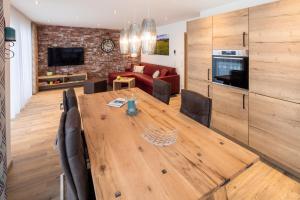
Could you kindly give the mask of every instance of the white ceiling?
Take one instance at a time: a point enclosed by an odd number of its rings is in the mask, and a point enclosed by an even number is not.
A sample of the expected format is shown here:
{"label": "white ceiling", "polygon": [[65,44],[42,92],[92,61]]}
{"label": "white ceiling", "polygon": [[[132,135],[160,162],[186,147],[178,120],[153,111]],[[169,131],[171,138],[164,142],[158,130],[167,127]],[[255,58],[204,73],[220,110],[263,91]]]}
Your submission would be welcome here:
{"label": "white ceiling", "polygon": [[217,7],[234,2],[239,0],[105,0],[107,1],[101,0],[11,0],[12,5],[22,12],[32,20],[38,23],[44,24],[70,26],[85,27],[97,27],[113,29],[120,29],[125,26],[129,22],[141,22],[142,19],[148,15],[148,11],[150,11],[150,16],[156,20],[158,26],[172,23],[178,21],[198,17],[201,11]]}

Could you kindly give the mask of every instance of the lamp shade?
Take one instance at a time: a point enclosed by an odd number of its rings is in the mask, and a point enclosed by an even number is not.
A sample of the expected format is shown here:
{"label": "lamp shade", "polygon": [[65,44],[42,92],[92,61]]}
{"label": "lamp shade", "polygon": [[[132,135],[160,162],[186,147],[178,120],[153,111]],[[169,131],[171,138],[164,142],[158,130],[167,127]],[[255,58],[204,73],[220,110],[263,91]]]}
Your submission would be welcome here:
{"label": "lamp shade", "polygon": [[5,41],[8,42],[15,42],[16,40],[16,34],[15,29],[14,29],[10,27],[5,27],[4,31],[5,33]]}
{"label": "lamp shade", "polygon": [[129,47],[130,53],[132,57],[137,57],[140,52],[141,45],[140,30],[140,25],[133,23],[135,24],[131,24],[129,31]]}
{"label": "lamp shade", "polygon": [[147,18],[143,20],[142,25],[141,40],[142,48],[142,52],[145,54],[154,54],[156,43],[156,24],[154,20],[155,19],[151,19]]}
{"label": "lamp shade", "polygon": [[121,54],[128,54],[129,50],[129,45],[128,30],[124,28],[125,29],[121,30],[120,35],[120,50]]}

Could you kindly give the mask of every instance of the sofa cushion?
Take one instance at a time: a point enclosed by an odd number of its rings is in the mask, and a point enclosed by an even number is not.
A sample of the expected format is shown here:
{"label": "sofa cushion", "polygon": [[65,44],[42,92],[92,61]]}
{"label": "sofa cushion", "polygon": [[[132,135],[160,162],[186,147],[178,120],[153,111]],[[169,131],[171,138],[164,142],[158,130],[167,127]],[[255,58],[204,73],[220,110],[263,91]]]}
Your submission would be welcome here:
{"label": "sofa cushion", "polygon": [[137,81],[143,82],[145,85],[152,86],[153,84],[153,79],[152,77],[145,74],[143,74],[135,73],[135,77]]}
{"label": "sofa cushion", "polygon": [[155,78],[159,77],[160,73],[160,72],[161,71],[157,70],[153,73],[152,77]]}
{"label": "sofa cushion", "polygon": [[146,66],[145,64],[144,73],[145,74],[151,76],[152,76],[154,72],[158,70],[158,69],[157,65],[147,64]]}
{"label": "sofa cushion", "polygon": [[150,76],[152,76],[155,71],[158,70],[167,69],[168,71],[168,75],[177,75],[176,68],[172,67],[165,66],[153,64],[145,63],[142,62],[139,64],[145,66],[144,70],[144,74],[146,74]]}
{"label": "sofa cushion", "polygon": [[168,70],[164,68],[165,69],[161,69],[160,72],[160,77],[162,77],[167,76],[168,72]]}
{"label": "sofa cushion", "polygon": [[114,72],[112,73],[111,73],[108,75],[112,78],[116,78],[118,76],[125,76],[125,77],[129,76],[133,76],[133,72]]}
{"label": "sofa cushion", "polygon": [[172,67],[162,66],[163,65],[158,65],[158,68],[161,69],[167,69],[168,71],[168,75],[177,75],[176,68]]}
{"label": "sofa cushion", "polygon": [[145,66],[134,66],[133,71],[133,72],[138,73],[143,73],[144,71]]}

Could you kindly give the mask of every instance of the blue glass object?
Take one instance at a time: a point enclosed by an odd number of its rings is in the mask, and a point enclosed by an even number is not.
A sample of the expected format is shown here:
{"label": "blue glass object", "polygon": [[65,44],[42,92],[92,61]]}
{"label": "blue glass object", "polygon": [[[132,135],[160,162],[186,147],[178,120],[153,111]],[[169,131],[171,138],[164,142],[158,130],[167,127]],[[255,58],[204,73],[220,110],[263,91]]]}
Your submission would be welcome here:
{"label": "blue glass object", "polygon": [[8,42],[15,42],[16,40],[16,34],[15,29],[14,29],[10,27],[5,27],[5,41]]}
{"label": "blue glass object", "polygon": [[127,114],[131,116],[138,114],[137,113],[136,105],[135,100],[136,99],[129,99],[127,104],[128,106]]}

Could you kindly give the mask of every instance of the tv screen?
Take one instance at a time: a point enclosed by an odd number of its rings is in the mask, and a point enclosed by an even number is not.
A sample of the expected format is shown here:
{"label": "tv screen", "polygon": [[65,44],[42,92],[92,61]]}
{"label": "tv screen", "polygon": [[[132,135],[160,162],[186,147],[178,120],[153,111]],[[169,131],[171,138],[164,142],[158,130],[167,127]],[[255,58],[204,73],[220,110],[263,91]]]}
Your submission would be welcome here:
{"label": "tv screen", "polygon": [[48,65],[49,67],[54,66],[62,66],[79,65],[83,65],[84,63],[84,48],[48,48]]}

